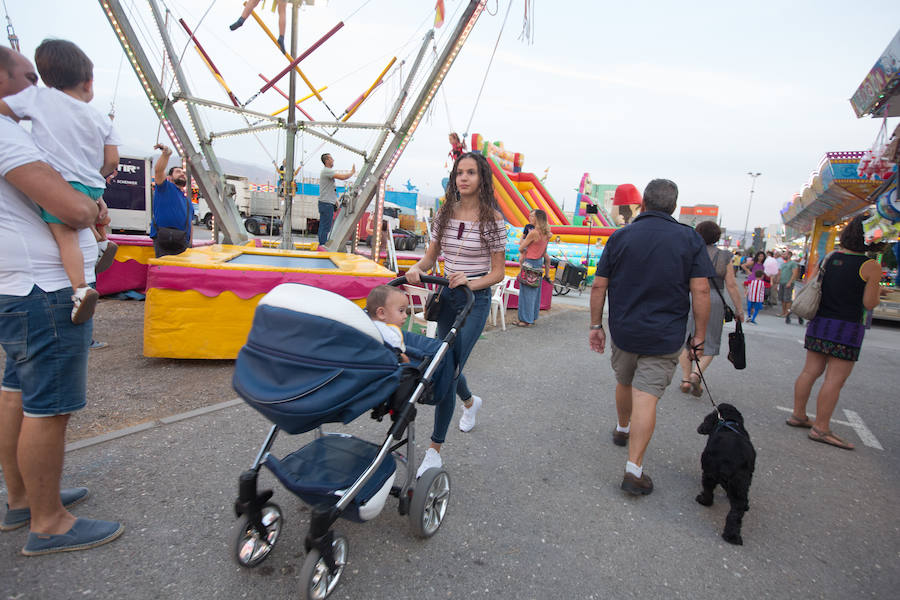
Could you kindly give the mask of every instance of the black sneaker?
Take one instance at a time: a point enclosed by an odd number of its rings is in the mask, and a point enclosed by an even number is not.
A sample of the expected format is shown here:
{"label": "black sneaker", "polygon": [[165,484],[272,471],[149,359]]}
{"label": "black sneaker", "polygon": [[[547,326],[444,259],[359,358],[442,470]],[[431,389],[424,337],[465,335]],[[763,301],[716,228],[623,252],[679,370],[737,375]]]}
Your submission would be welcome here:
{"label": "black sneaker", "polygon": [[618,446],[626,446],[629,435],[629,433],[619,431],[614,429],[612,433],[612,439],[614,444]]}
{"label": "black sneaker", "polygon": [[642,495],[649,495],[653,490],[653,484],[651,478],[645,473],[639,478],[626,471],[621,485],[621,489],[629,494],[637,496]]}
{"label": "black sneaker", "polygon": [[785,323],[787,324],[791,324],[791,319],[789,314],[785,316]]}
{"label": "black sneaker", "polygon": [[804,320],[803,318],[798,316],[798,321],[800,326],[804,325]]}

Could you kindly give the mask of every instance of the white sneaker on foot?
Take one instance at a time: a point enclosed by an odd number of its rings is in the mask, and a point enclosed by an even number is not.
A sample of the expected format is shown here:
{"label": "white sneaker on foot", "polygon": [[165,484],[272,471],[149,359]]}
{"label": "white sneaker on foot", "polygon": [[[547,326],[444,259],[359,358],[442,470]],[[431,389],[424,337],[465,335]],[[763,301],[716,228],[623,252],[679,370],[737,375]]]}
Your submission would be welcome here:
{"label": "white sneaker on foot", "polygon": [[100,294],[95,289],[86,286],[78,288],[72,296],[73,306],[71,317],[72,322],[76,324],[80,324],[84,323],[92,318]]}
{"label": "white sneaker on foot", "polygon": [[442,465],[442,460],[440,454],[433,448],[427,448],[424,458],[417,471],[416,476],[417,479],[421,477],[426,471],[432,468],[440,468]]}
{"label": "white sneaker on foot", "polygon": [[459,422],[459,427],[461,431],[468,432],[476,425],[476,414],[482,404],[482,400],[480,397],[473,395],[472,399],[473,402],[470,408],[463,408],[463,413]]}

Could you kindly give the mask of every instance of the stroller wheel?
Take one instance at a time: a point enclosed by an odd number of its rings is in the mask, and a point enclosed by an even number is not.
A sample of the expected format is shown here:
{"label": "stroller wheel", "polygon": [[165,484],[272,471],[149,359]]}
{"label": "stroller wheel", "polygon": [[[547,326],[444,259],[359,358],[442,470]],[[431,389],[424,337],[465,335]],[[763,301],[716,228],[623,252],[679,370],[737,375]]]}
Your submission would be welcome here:
{"label": "stroller wheel", "polygon": [[442,469],[432,468],[427,471],[418,479],[413,496],[410,512],[411,525],[413,533],[418,537],[427,538],[435,534],[439,528],[446,513],[450,495],[450,479],[448,473]]}
{"label": "stroller wheel", "polygon": [[240,566],[248,568],[256,567],[268,557],[277,540],[283,525],[282,511],[277,504],[269,502],[262,507],[261,522],[265,528],[265,532],[258,532],[251,523],[247,515],[242,516],[235,529],[235,537],[234,556],[235,560]]}
{"label": "stroller wheel", "polygon": [[323,600],[329,596],[337,585],[346,565],[349,546],[347,539],[339,534],[335,534],[332,544],[336,570],[333,574],[329,573],[328,567],[317,548],[312,549],[307,555],[300,573],[301,591],[301,599],[306,600]]}

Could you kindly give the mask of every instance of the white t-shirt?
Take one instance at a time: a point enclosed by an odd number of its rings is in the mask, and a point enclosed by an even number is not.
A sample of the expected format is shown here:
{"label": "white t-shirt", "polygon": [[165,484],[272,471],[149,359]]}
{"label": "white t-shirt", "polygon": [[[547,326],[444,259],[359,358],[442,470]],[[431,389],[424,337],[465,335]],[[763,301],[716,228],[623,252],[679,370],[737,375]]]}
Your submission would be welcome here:
{"label": "white t-shirt", "polygon": [[[38,206],[6,181],[5,177],[8,172],[23,165],[45,159],[26,131],[9,118],[0,115],[0,192],[0,294],[18,296],[28,295],[35,284],[46,292],[56,291],[71,285],[62,266],[59,249],[47,224],[42,220]],[[79,233],[79,242],[85,261],[85,279],[89,284],[95,280],[93,267],[97,254],[97,244],[90,229],[81,229]]]}
{"label": "white t-shirt", "polygon": [[403,340],[402,332],[398,326],[381,322],[383,321],[373,320],[372,322],[380,332],[385,343],[395,348],[399,348],[401,352],[405,352],[405,344]]}
{"label": "white t-shirt", "polygon": [[36,86],[29,86],[22,91],[3,99],[18,118],[29,118],[32,122],[32,135],[34,143],[45,155],[45,160],[59,172],[66,181],[75,181],[89,187],[105,188],[105,181],[100,171],[104,161],[104,145],[118,145],[122,143],[109,118],[101,114],[88,104],[54,88],[40,88]]}

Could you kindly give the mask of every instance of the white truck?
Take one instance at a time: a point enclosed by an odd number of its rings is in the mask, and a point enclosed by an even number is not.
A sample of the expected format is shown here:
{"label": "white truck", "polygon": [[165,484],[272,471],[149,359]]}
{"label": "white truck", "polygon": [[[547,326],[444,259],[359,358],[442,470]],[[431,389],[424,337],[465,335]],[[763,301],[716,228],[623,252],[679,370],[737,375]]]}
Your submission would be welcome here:
{"label": "white truck", "polygon": [[152,171],[152,160],[148,158],[121,156],[116,177],[108,184],[103,196],[111,217],[110,231],[118,233],[149,234],[151,221],[152,189],[151,185]]}
{"label": "white truck", "polygon": [[282,222],[281,218],[282,212],[280,200],[275,192],[267,192],[251,190],[251,185],[246,177],[230,175],[226,175],[226,185],[234,186],[235,205],[240,215],[245,219],[244,224],[248,232],[255,235],[278,235],[281,230]]}
{"label": "white truck", "polygon": [[[121,156],[116,177],[108,184],[103,197],[109,209],[111,221],[110,230],[116,233],[139,234],[148,235],[152,219],[152,159],[148,157]],[[245,217],[245,225],[251,234],[277,235],[281,228],[281,204],[275,193],[251,191],[247,177],[226,175],[226,185],[234,185],[236,205],[241,216]],[[196,198],[194,209],[194,224],[202,224],[211,230],[213,214],[204,198]]]}

